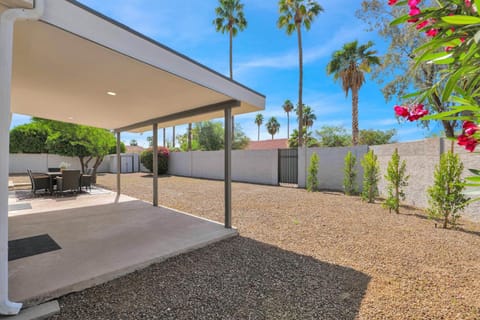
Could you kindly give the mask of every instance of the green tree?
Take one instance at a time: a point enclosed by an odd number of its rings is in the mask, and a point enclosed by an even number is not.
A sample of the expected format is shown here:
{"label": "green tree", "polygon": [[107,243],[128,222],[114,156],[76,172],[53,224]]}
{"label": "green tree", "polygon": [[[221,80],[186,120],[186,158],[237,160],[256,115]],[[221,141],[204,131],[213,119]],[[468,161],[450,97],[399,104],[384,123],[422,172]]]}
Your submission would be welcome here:
{"label": "green tree", "polygon": [[387,169],[387,173],[384,177],[388,183],[387,188],[387,197],[384,204],[384,207],[388,208],[390,212],[393,210],[398,214],[399,213],[400,203],[401,200],[405,200],[405,193],[403,188],[407,186],[409,177],[406,173],[406,164],[405,160],[400,161],[400,157],[398,153],[398,149],[396,147],[395,150],[390,161],[389,161]]}
{"label": "green tree", "polygon": [[202,121],[204,122],[197,123],[194,130],[201,150],[207,151],[220,150],[224,148],[224,130],[222,125],[220,122],[206,121]]}
{"label": "green tree", "polygon": [[14,128],[10,131],[10,153],[47,153],[48,149],[46,143],[50,132],[47,126],[37,122],[32,122],[22,125],[18,126]]}
{"label": "green tree", "polygon": [[[163,147],[159,147],[157,150],[157,155],[158,159],[157,163],[158,167],[158,174],[166,174],[168,171],[168,164],[169,152],[167,148]],[[143,151],[140,155],[140,161],[143,165],[146,168],[151,172],[153,172],[153,149],[148,149]]]}
{"label": "green tree", "polygon": [[357,40],[344,45],[342,49],[333,53],[332,59],[327,66],[327,74],[331,75],[333,74],[335,80],[341,79],[342,83],[342,88],[347,97],[350,89],[352,93],[352,141],[353,145],[357,145],[359,140],[358,109],[358,94],[360,89],[365,82],[364,72],[370,72],[372,65],[380,65],[380,59],[375,55],[377,51],[369,50],[374,44],[370,41],[366,44],[359,46]]}
{"label": "green tree", "polygon": [[250,139],[246,136],[241,127],[238,123],[235,127],[235,134],[234,139],[232,142],[232,149],[235,150],[241,150],[246,148],[250,141]]}
{"label": "green tree", "polygon": [[[383,63],[372,71],[372,78],[383,86],[382,91],[386,101],[394,99],[399,100],[406,104],[410,103],[412,98],[405,98],[409,90],[423,91],[432,86],[435,79],[441,78],[444,66],[426,61],[416,61],[415,57],[420,56],[415,49],[429,42],[429,38],[416,30],[416,24],[400,25],[391,25],[391,20],[408,14],[409,6],[389,6],[385,0],[362,0],[361,7],[356,13],[357,17],[368,25],[368,31],[375,32],[388,43],[388,47],[382,58]],[[442,101],[440,94],[443,88],[431,94],[427,106],[431,114],[451,110],[451,104],[447,101]],[[454,119],[440,121],[447,137],[454,137],[458,121]],[[421,4],[433,5],[433,0],[424,0]],[[421,124],[427,128],[429,121],[422,120]]]}
{"label": "green tree", "polygon": [[192,151],[192,122],[188,123],[187,132],[187,151]]}
{"label": "green tree", "polygon": [[[298,132],[302,132],[303,125],[302,121],[303,117],[303,103],[302,99],[303,81],[303,60],[302,37],[301,30],[303,25],[307,31],[309,30],[313,21],[318,14],[324,10],[315,0],[279,0],[279,8],[280,16],[277,22],[278,28],[285,28],[287,34],[290,35],[296,30],[297,34],[299,61],[299,70],[298,107]],[[302,135],[298,135],[299,139],[298,145],[303,147]]]}
{"label": "green tree", "polygon": [[287,99],[282,106],[284,111],[286,112],[287,116],[287,137],[290,138],[289,121],[289,114],[294,110],[294,106],[292,102],[291,101]]}
{"label": "green tree", "polygon": [[354,195],[357,193],[356,176],[357,178],[356,161],[356,156],[351,153],[353,152],[349,151],[345,157],[344,162],[344,178],[343,183],[344,191],[346,195]]}
{"label": "green tree", "polygon": [[260,139],[260,127],[263,123],[264,118],[262,114],[260,113],[259,112],[256,116],[254,121],[258,128],[258,134],[257,141],[261,140]]}
{"label": "green tree", "polygon": [[441,155],[439,164],[435,167],[434,176],[434,184],[427,190],[429,198],[429,206],[428,211],[429,217],[443,219],[443,228],[447,228],[449,224],[455,226],[457,220],[460,216],[460,212],[464,210],[467,205],[468,198],[464,194],[465,186],[465,182],[461,177],[463,170],[463,165],[458,155],[450,151]]}
{"label": "green tree", "polygon": [[[315,120],[317,120],[316,116],[313,112],[312,108],[309,106],[304,104],[303,107],[303,126],[307,128],[307,132],[308,130],[308,128],[312,127]],[[297,107],[296,111],[298,117],[299,108]]]}
{"label": "green tree", "polygon": [[319,163],[319,159],[318,155],[314,152],[311,157],[310,160],[310,164],[308,168],[307,185],[307,191],[312,192],[317,191],[319,186],[317,174],[318,174]]}
{"label": "green tree", "polygon": [[266,124],[266,127],[269,134],[271,134],[272,138],[272,140],[274,139],[274,135],[278,133],[280,126],[280,125],[276,118],[275,117],[271,117]]}
{"label": "green tree", "polygon": [[351,145],[351,136],[347,133],[346,129],[340,126],[322,126],[321,129],[316,131],[316,134],[319,138],[319,145],[325,147],[340,147],[347,146]]}
{"label": "green tree", "polygon": [[137,140],[133,139],[131,141],[130,139],[129,145],[132,146],[138,146],[138,144]]}
{"label": "green tree", "polygon": [[361,161],[361,164],[363,168],[364,174],[363,178],[362,199],[370,203],[374,202],[379,193],[378,189],[379,173],[379,166],[377,158],[372,149],[366,153]]}
{"label": "green tree", "polygon": [[149,147],[152,147],[153,145],[153,138],[152,136],[148,136],[147,138],[146,136],[146,139],[149,145]]}
{"label": "green tree", "polygon": [[[245,5],[238,0],[219,0],[219,6],[215,9],[216,17],[213,21],[217,32],[228,33],[229,37],[229,61],[230,79],[233,79],[233,39],[238,33],[238,31],[243,31],[247,26],[247,21],[245,18],[243,10]],[[233,139],[235,130],[234,127],[234,116],[232,116],[232,137]]]}
{"label": "green tree", "polygon": [[377,145],[395,143],[392,139],[396,134],[396,130],[394,129],[384,131],[380,130],[369,129],[367,130],[364,129],[359,131],[359,144],[364,145]]}
{"label": "green tree", "polygon": [[[310,131],[307,132],[306,128],[304,126],[303,130],[303,134],[302,141],[304,141],[304,146],[305,144],[308,148],[320,146],[317,140],[313,137],[312,136],[312,132]],[[297,148],[299,139],[298,138],[298,130],[294,129],[288,141],[288,144],[289,148]]]}

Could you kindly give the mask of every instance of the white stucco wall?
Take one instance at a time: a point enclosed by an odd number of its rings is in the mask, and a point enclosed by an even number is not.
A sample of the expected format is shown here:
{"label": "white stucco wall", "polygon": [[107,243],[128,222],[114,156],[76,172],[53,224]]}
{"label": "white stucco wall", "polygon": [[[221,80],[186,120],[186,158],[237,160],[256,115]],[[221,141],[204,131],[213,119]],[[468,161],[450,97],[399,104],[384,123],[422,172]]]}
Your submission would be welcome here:
{"label": "white stucco wall", "polygon": [[59,167],[62,162],[70,164],[69,169],[80,169],[81,167],[80,162],[78,157],[67,157],[51,154],[23,154],[20,153],[16,154],[10,154],[9,165],[9,174],[22,173],[26,173],[28,168],[34,172],[46,172],[49,167]]}

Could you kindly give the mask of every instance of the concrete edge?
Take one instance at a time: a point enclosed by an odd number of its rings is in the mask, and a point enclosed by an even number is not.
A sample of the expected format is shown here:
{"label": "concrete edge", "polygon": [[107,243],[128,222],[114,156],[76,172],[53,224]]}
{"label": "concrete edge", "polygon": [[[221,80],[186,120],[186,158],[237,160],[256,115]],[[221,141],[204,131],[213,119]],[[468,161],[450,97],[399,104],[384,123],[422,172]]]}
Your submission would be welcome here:
{"label": "concrete edge", "polygon": [[38,305],[27,308],[21,310],[19,314],[14,316],[0,316],[0,319],[17,320],[38,320],[45,319],[51,316],[60,312],[60,307],[58,301],[54,300],[54,301],[47,302],[43,304]]}
{"label": "concrete edge", "polygon": [[235,229],[224,229],[230,231],[224,234],[218,235],[210,239],[202,241],[191,246],[183,248],[160,257],[153,258],[144,262],[113,271],[75,284],[64,287],[37,297],[29,298],[23,302],[25,307],[32,307],[40,304],[46,301],[52,300],[68,294],[81,291],[113,280],[134,272],[148,267],[154,264],[162,262],[170,258],[196,250],[207,246],[239,235],[238,231]]}

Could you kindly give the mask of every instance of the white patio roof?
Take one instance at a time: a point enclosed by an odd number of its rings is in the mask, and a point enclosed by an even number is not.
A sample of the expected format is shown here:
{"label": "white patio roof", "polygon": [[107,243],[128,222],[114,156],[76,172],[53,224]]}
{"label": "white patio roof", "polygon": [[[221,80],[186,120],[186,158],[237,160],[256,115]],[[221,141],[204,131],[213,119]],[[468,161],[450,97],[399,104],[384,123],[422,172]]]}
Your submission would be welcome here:
{"label": "white patio roof", "polygon": [[[157,122],[160,128],[191,122],[223,117],[225,106],[235,106],[232,110],[233,115],[263,110],[266,102],[264,96],[211,70],[204,66],[74,1],[68,0],[46,0],[44,16],[38,21],[18,21],[15,25],[14,40],[11,111],[16,113],[122,131],[140,132],[150,130],[152,122]],[[1,0],[0,3],[26,3],[27,8],[29,0]],[[0,12],[7,8],[0,4]],[[106,93],[115,92],[115,97]]]}

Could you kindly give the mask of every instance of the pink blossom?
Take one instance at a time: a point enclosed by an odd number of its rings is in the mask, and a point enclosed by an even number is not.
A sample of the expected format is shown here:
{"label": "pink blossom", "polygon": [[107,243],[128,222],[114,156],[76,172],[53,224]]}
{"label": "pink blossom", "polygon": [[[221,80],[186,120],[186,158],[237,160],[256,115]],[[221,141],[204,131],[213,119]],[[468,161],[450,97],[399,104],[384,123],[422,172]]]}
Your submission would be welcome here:
{"label": "pink blossom", "polygon": [[465,0],[465,4],[467,7],[471,7],[472,3],[471,4],[471,0]]}
{"label": "pink blossom", "polygon": [[439,33],[439,29],[433,28],[430,29],[426,31],[426,35],[430,37],[434,37]]}
{"label": "pink blossom", "polygon": [[419,104],[417,105],[411,106],[410,108],[405,106],[396,106],[395,105],[394,110],[397,116],[403,117],[410,121],[414,121],[419,119],[428,114],[428,110],[425,110],[423,104]]}
{"label": "pink blossom", "polygon": [[394,5],[399,1],[397,0],[389,0],[388,3],[388,5]]}
{"label": "pink blossom", "polygon": [[474,123],[470,121],[465,121],[463,124],[463,129],[466,135],[472,135],[479,130],[478,126]]}
{"label": "pink blossom", "polygon": [[417,18],[410,18],[412,19],[408,19],[407,22],[411,23],[415,23],[419,21],[419,19]]}
{"label": "pink blossom", "polygon": [[408,4],[412,9],[412,7],[416,7],[421,1],[422,0],[408,0]]}
{"label": "pink blossom", "polygon": [[411,16],[415,16],[421,13],[420,9],[417,7],[410,7],[410,10],[409,15]]}
{"label": "pink blossom", "polygon": [[394,107],[394,110],[397,115],[403,117],[407,117],[409,115],[409,111],[407,107],[397,105],[397,106]]}
{"label": "pink blossom", "polygon": [[416,26],[417,31],[418,30],[419,30],[423,28],[429,24],[429,21],[427,20],[425,20],[421,22]]}
{"label": "pink blossom", "polygon": [[476,146],[478,143],[478,141],[472,136],[464,134],[463,134],[459,136],[458,135],[457,141],[458,145],[463,146],[464,146],[465,149],[471,152],[473,152],[474,151]]}

